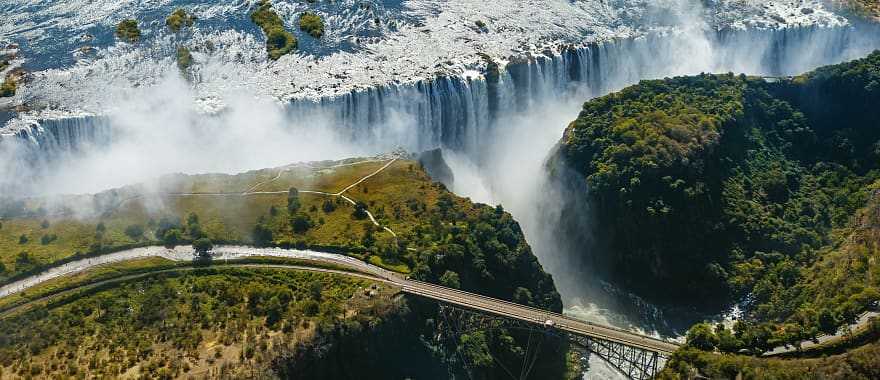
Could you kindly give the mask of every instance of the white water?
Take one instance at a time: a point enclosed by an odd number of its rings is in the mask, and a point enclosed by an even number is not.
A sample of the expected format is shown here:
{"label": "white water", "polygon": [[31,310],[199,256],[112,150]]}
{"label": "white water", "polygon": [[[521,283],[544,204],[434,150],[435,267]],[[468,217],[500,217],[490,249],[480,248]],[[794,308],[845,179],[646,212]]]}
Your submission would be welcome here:
{"label": "white water", "polygon": [[[569,238],[551,223],[561,211],[558,190],[546,184],[542,165],[567,124],[576,117],[581,102],[643,79],[703,72],[745,72],[750,74],[787,75],[862,56],[879,45],[876,32],[841,27],[742,32],[720,35],[693,24],[667,35],[602,44],[537,57],[503,70],[496,87],[477,76],[457,75],[407,83],[384,82],[376,87],[313,100],[301,99],[279,105],[260,88],[253,91],[211,89],[221,108],[209,116],[194,110],[204,109],[203,88],[192,89],[167,68],[159,82],[134,93],[124,92],[101,117],[42,119],[14,125],[14,135],[4,139],[15,148],[0,149],[0,185],[23,191],[91,192],[150,178],[166,172],[232,172],[305,160],[327,159],[385,151],[400,145],[414,151],[441,146],[449,149],[448,161],[456,176],[453,190],[478,201],[503,204],[516,217],[544,268],[553,275],[569,313],[590,320],[649,332],[676,333],[678,326],[656,308],[599,280],[584,262],[584,252],[566,252],[562,242]],[[207,65],[201,75],[232,75],[236,81],[246,79],[241,72],[229,72],[222,66]],[[591,376],[606,378],[613,372],[595,358],[590,358]]]}

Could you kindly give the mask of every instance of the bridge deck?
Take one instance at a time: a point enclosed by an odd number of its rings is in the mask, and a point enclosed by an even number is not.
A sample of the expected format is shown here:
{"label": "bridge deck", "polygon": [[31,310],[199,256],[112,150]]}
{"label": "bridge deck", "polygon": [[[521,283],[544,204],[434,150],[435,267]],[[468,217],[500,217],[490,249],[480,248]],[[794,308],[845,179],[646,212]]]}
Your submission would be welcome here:
{"label": "bridge deck", "polygon": [[546,321],[552,321],[554,328],[573,334],[601,339],[657,353],[663,356],[669,356],[680,347],[677,344],[633,333],[625,330],[602,326],[582,321],[559,314],[517,304],[476,294],[411,280],[399,281],[403,292],[483,312],[523,321],[540,325],[545,325]]}

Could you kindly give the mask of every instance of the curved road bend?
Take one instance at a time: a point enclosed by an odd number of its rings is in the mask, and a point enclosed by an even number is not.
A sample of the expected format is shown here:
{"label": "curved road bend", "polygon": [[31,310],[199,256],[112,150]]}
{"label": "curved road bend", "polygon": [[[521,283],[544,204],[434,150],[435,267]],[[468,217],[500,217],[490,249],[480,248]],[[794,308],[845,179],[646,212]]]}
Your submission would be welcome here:
{"label": "curved road bend", "polygon": [[[212,259],[216,262],[242,259],[250,257],[281,257],[341,266],[374,276],[377,280],[382,280],[401,287],[403,292],[478,311],[544,326],[547,321],[552,321],[554,328],[584,336],[588,336],[643,349],[667,356],[678,348],[676,344],[619,329],[577,320],[563,315],[459,290],[407,279],[397,274],[344,255],[311,251],[274,248],[257,248],[242,246],[217,246]],[[175,261],[192,261],[194,250],[189,246],[179,246],[172,249],[156,246],[133,249],[67,263],[38,274],[7,285],[0,288],[0,298],[20,292],[52,279],[85,271],[96,266],[150,257],[160,257]]]}
{"label": "curved road bend", "polygon": [[[60,277],[83,272],[89,269],[102,265],[147,258],[157,257],[179,262],[192,261],[194,252],[191,246],[179,246],[171,249],[160,246],[149,246],[151,247],[136,248],[85,259],[74,261],[51,268],[39,274],[0,287],[0,298],[23,291],[47,281]],[[228,260],[234,260],[258,256],[267,257],[278,257],[311,261],[328,264],[333,264],[355,269],[384,279],[395,277],[392,272],[368,264],[354,258],[342,255],[311,251],[270,248],[257,248],[242,246],[217,246],[214,251],[213,261]]]}
{"label": "curved road bend", "polygon": [[[193,266],[191,267],[179,267],[139,273],[83,284],[76,287],[64,290],[22,303],[0,311],[0,318],[15,314],[22,310],[28,309],[32,306],[40,302],[52,299],[84,289],[97,287],[105,285],[125,282],[164,273],[187,271],[191,271],[204,268]],[[248,268],[271,269],[282,269],[333,274],[365,279],[385,283],[392,286],[396,286],[394,282],[368,274],[346,270],[342,270],[305,266],[290,264],[255,264],[231,263],[215,265],[214,268]]]}

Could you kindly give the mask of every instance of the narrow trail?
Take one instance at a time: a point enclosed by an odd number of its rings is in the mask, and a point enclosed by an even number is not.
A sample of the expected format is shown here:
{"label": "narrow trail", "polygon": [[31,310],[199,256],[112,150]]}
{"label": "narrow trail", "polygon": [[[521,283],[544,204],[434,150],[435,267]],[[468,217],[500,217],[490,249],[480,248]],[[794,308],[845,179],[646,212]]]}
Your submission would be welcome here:
{"label": "narrow trail", "polygon": [[[286,172],[297,166],[295,165],[289,165],[281,168],[275,177],[265,181],[255,184],[245,191],[240,193],[220,192],[194,193],[174,192],[151,194],[150,195],[170,197],[232,197],[236,196],[241,197],[261,195],[274,195],[287,194],[290,190],[276,191],[255,191],[259,188],[278,180]],[[400,159],[400,154],[394,154],[382,167],[335,193],[331,193],[323,191],[309,190],[297,190],[301,193],[311,194],[334,197],[340,197],[355,207],[357,202],[344,194],[349,190],[359,185],[382,172]],[[369,210],[365,210],[368,217],[375,226],[381,228],[396,238],[399,236],[390,228],[379,223],[375,217]],[[385,160],[365,160],[330,166],[325,169],[359,165],[367,163],[383,162]],[[120,201],[113,209],[118,209],[128,202],[147,197],[148,195],[140,195]]]}
{"label": "narrow trail", "polygon": [[349,190],[354,187],[362,183],[372,177],[382,172],[399,159],[399,155],[396,155],[383,166],[374,172],[362,178],[356,182],[350,185],[339,192],[335,195],[341,195]]}
{"label": "narrow trail", "polygon": [[[306,167],[315,168],[307,164],[293,164],[280,167],[278,174],[274,178],[255,184],[241,194],[244,195],[256,193],[256,190],[264,185],[278,180],[284,173],[289,171],[294,168],[301,167]],[[365,160],[334,165],[323,167],[319,167],[319,169],[331,169],[343,167],[359,165],[367,163],[383,162],[385,160],[373,159]]]}

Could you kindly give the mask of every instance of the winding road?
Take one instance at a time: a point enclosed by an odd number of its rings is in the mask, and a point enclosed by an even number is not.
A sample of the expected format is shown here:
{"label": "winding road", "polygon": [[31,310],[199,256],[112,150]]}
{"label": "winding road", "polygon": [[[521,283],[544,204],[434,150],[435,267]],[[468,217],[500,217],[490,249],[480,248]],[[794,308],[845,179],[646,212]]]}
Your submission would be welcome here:
{"label": "winding road", "polygon": [[[258,248],[242,246],[217,246],[212,253],[213,262],[227,262],[256,257],[277,257],[310,261],[316,264],[329,264],[357,272],[370,278],[400,287],[402,292],[489,314],[521,321],[574,334],[596,338],[668,356],[678,348],[677,344],[645,336],[624,330],[582,321],[563,315],[484,296],[409,279],[403,276],[344,255],[304,250],[272,248]],[[52,268],[42,273],[11,283],[0,288],[0,298],[19,293],[56,278],[83,272],[98,266],[152,257],[159,257],[178,262],[192,261],[196,252],[189,246],[179,246],[172,249],[158,246],[152,246],[127,250],[72,262]],[[299,268],[295,266],[276,265],[279,267]]]}

